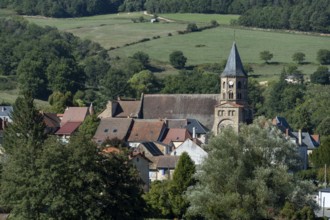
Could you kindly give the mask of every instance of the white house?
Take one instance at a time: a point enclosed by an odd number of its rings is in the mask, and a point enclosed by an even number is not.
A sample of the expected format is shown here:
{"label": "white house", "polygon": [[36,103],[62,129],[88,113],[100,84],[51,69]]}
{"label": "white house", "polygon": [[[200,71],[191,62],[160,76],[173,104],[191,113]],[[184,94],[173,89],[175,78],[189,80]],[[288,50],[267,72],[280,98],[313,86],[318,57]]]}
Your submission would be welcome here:
{"label": "white house", "polygon": [[186,139],[186,141],[184,142],[173,151],[172,150],[171,155],[180,156],[183,152],[187,152],[190,157],[194,162],[196,165],[200,165],[202,162],[207,156],[208,155],[206,151],[201,148],[200,146],[190,139]]}
{"label": "white house", "polygon": [[330,206],[330,188],[319,189],[319,194],[317,200],[318,205],[322,208],[323,207],[329,208]]}

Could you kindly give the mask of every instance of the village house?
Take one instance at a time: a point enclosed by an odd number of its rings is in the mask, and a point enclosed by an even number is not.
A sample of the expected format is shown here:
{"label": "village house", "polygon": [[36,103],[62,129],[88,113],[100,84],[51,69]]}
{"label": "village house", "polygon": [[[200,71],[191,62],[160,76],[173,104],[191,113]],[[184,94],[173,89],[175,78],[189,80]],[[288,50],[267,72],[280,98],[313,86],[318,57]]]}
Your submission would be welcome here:
{"label": "village house", "polygon": [[83,122],[87,116],[93,114],[94,110],[92,105],[92,103],[90,107],[67,107],[62,117],[60,117],[61,122],[60,123],[60,128],[56,131],[55,135],[57,135],[63,143],[68,143],[70,138]]}
{"label": "village house", "polygon": [[284,117],[282,117],[276,116],[272,121],[273,125],[275,125],[278,129],[282,131],[286,138],[297,146],[301,159],[302,157],[303,165],[302,169],[307,169],[308,167],[308,155],[314,150],[318,148],[320,144],[320,139],[319,135],[312,135],[307,132],[301,132],[303,131],[299,130],[296,132],[292,131],[292,129],[289,124]]}
{"label": "village house", "polygon": [[207,156],[208,155],[206,151],[191,139],[186,139],[185,141],[174,150],[171,153],[171,155],[176,156],[180,156],[185,152],[189,155],[192,160],[193,162],[194,160],[195,165],[200,165]]}

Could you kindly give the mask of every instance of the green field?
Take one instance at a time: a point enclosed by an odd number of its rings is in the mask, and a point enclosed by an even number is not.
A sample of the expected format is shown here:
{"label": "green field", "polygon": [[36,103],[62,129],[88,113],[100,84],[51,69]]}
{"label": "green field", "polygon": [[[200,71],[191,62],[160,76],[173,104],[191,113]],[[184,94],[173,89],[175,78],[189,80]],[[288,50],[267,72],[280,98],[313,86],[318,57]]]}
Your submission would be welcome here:
{"label": "green field", "polygon": [[[172,73],[177,71],[168,67],[169,54],[175,50],[181,50],[188,59],[187,65],[195,65],[203,63],[213,63],[220,62],[226,59],[230,50],[233,41],[236,41],[243,62],[252,64],[254,71],[253,75],[258,76],[258,80],[271,80],[276,79],[278,75],[285,65],[292,63],[292,55],[296,52],[302,52],[306,54],[306,61],[308,64],[298,66],[307,76],[315,71],[317,67],[316,54],[319,49],[330,49],[330,37],[304,34],[300,33],[290,33],[282,31],[272,31],[253,29],[246,29],[238,27],[230,27],[229,24],[232,19],[238,19],[237,15],[174,14],[160,14],[159,16],[170,20],[173,22],[166,22],[152,23],[148,22],[140,23],[135,23],[131,20],[143,16],[147,19],[152,18],[140,12],[138,13],[124,13],[78,18],[59,19],[40,17],[25,17],[30,21],[43,26],[47,25],[56,27],[61,30],[70,32],[84,39],[88,39],[100,43],[104,48],[108,49],[111,57],[115,57],[130,56],[138,51],[143,51],[149,54],[152,64],[161,66],[165,69],[164,73]],[[179,35],[178,31],[185,30],[188,23],[195,22],[199,27],[208,24],[212,20],[216,20],[220,25],[219,27],[189,34]],[[264,65],[259,57],[259,53],[264,50],[268,50],[275,55],[271,65]],[[127,46],[124,45],[136,42],[149,37],[150,41]]]}

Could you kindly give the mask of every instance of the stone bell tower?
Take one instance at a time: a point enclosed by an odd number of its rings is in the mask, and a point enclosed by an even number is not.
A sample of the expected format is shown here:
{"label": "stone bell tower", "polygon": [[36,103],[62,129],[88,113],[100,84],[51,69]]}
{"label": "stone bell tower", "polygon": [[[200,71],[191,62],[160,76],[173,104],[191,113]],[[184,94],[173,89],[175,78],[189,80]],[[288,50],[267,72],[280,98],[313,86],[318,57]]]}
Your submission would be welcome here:
{"label": "stone bell tower", "polygon": [[233,44],[224,70],[220,77],[220,103],[216,106],[215,106],[213,131],[215,135],[219,134],[223,128],[229,126],[238,132],[240,123],[251,123],[253,119],[252,112],[248,105],[248,78],[247,74],[244,70],[235,42]]}

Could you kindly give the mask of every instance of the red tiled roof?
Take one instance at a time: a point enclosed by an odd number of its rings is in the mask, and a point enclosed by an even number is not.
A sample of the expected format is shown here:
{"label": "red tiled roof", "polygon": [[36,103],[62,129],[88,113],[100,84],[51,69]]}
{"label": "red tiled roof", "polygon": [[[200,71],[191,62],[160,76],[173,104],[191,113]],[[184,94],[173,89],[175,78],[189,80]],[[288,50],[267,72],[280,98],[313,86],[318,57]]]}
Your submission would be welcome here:
{"label": "red tiled roof", "polygon": [[157,141],[162,138],[163,137],[161,137],[163,133],[165,128],[165,124],[164,121],[158,120],[141,120],[136,119],[134,122],[131,132],[128,138],[128,141],[133,142],[153,141]]}
{"label": "red tiled roof", "polygon": [[181,128],[170,128],[167,133],[165,137],[162,141],[163,143],[168,145],[169,144],[172,142],[184,142],[187,138],[192,139],[192,138],[187,129]]}
{"label": "red tiled roof", "polygon": [[121,151],[121,150],[115,147],[107,147],[103,149],[102,152],[107,153],[120,153]]}
{"label": "red tiled roof", "polygon": [[66,109],[63,115],[63,117],[61,121],[61,125],[63,125],[67,123],[68,122],[83,122],[85,118],[89,113],[89,108],[87,107],[70,107]]}
{"label": "red tiled roof", "polygon": [[83,123],[81,122],[68,122],[66,123],[54,134],[59,135],[70,135]]}
{"label": "red tiled roof", "polygon": [[115,116],[113,117],[138,117],[138,115],[140,111],[141,101],[118,101],[119,104],[115,112]]}
{"label": "red tiled roof", "polygon": [[312,135],[311,135],[314,140],[318,143],[320,143],[320,135],[316,134]]}

